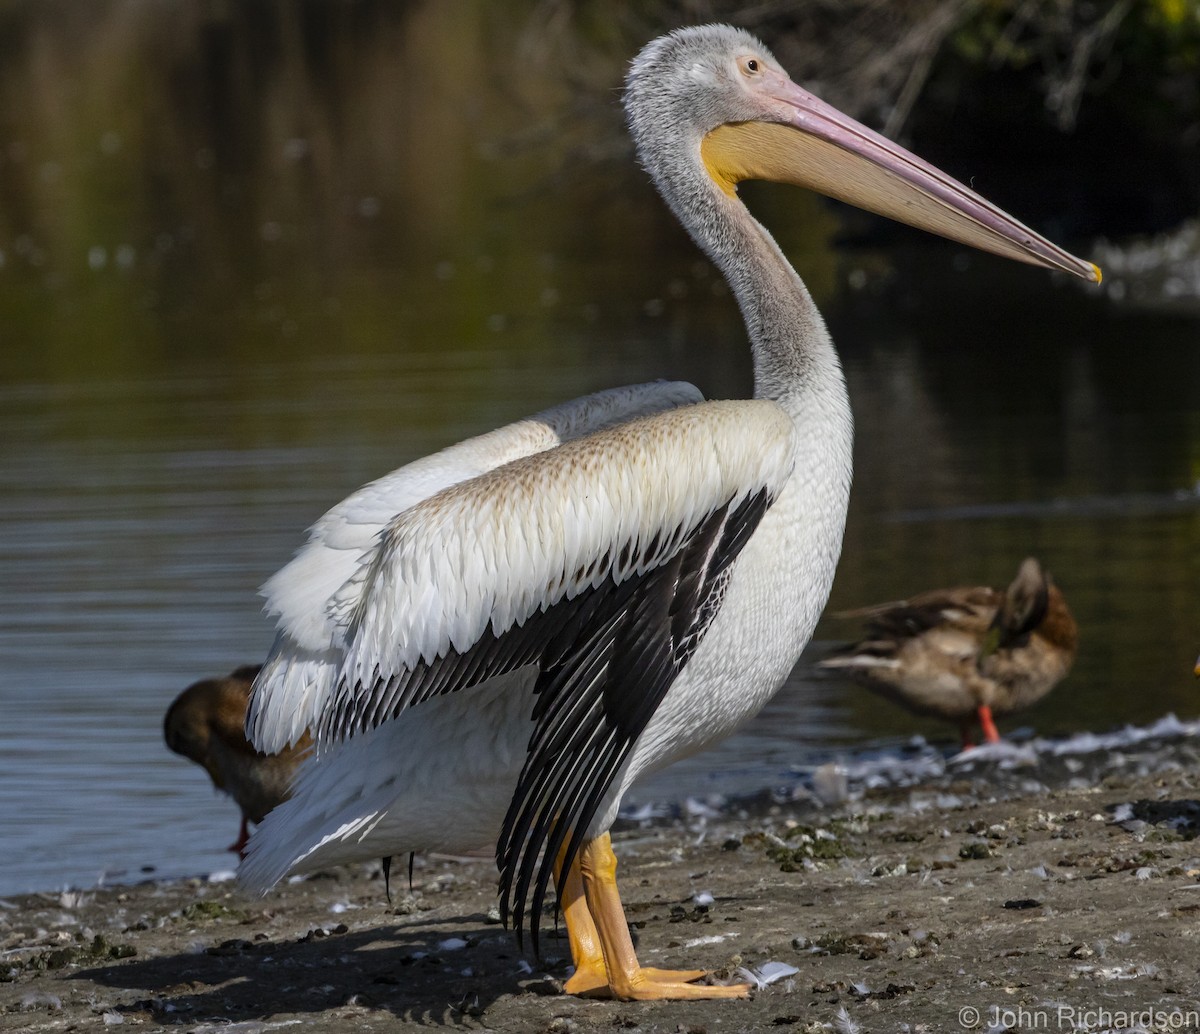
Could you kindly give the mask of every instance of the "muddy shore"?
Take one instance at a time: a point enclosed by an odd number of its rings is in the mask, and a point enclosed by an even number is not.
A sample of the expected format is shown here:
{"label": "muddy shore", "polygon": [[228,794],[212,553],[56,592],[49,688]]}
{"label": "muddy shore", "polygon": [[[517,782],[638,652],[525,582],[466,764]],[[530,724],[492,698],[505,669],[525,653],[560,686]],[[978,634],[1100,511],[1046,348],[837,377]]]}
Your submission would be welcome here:
{"label": "muddy shore", "polygon": [[735,802],[718,813],[631,824],[614,835],[627,914],[646,965],[711,968],[719,981],[745,970],[775,979],[744,1001],[640,1004],[570,998],[558,994],[568,952],[548,917],[541,962],[520,951],[496,919],[493,864],[488,859],[419,859],[410,892],[403,864],[397,865],[389,904],[378,864],[334,871],[284,885],[262,899],[248,898],[230,881],[202,879],[31,895],[0,901],[0,1029],[45,1032],[113,1027],[254,1032],[295,1026],[318,1031],[454,1028],[519,1032],[706,1031],[1200,1030],[1200,849],[1195,782],[1200,747],[1186,734],[1119,753],[1104,749],[1065,765],[1041,756],[947,768],[918,785],[853,787],[832,807],[810,794]]}

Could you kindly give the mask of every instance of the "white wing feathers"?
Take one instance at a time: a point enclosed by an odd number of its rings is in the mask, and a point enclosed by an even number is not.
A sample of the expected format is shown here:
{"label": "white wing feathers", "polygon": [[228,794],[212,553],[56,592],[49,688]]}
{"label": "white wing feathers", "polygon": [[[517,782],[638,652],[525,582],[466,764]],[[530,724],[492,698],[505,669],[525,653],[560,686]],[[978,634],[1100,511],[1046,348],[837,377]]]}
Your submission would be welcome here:
{"label": "white wing feathers", "polygon": [[489,629],[496,638],[536,614],[609,578],[619,584],[631,575],[651,569],[676,552],[682,539],[716,510],[765,489],[777,492],[792,469],[791,423],[773,403],[713,402],[647,417],[517,461],[446,490],[397,516],[382,536],[371,561],[337,596],[338,621],[348,627],[347,651],[338,678],[342,701],[373,691],[380,680],[445,656],[451,650],[465,654]]}
{"label": "white wing feathers", "polygon": [[318,651],[330,647],[332,629],[325,613],[325,604],[358,567],[363,551],[371,546],[383,527],[397,514],[449,486],[617,422],[703,400],[697,388],[684,382],[658,382],[612,389],[575,400],[421,458],[363,486],[327,512],[309,529],[308,540],[291,562],[266,582],[262,591],[267,612],[277,617],[278,628],[302,647]]}
{"label": "white wing feathers", "polygon": [[[260,745],[285,728],[290,736],[321,723],[325,708],[361,710],[382,681],[453,652],[464,653],[489,630],[496,638],[539,612],[609,578],[618,583],[634,573],[647,571],[674,554],[683,538],[720,507],[732,505],[763,489],[776,494],[790,473],[793,461],[792,423],[773,402],[708,402],[637,419],[517,460],[443,490],[397,514],[334,595],[325,614],[335,632],[318,691],[276,693],[274,680],[257,693]],[[276,647],[279,660],[287,663],[287,650]]]}
{"label": "white wing feathers", "polygon": [[443,489],[521,457],[555,447],[562,442],[627,419],[701,401],[700,391],[687,382],[657,382],[614,388],[585,396],[416,460],[360,488],[331,509],[309,529],[308,539],[293,559],[263,585],[264,609],[277,619],[278,636],[256,684],[246,725],[253,743],[266,752],[275,752],[299,739],[328,698],[340,661],[344,630],[329,610],[339,589],[356,574],[383,528],[400,512]]}

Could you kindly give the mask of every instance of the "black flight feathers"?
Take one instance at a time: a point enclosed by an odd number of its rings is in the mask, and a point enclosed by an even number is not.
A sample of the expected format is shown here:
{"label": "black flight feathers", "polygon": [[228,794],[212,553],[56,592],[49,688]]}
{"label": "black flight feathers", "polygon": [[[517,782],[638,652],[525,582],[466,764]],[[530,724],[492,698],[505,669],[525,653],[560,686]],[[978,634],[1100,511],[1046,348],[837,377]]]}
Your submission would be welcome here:
{"label": "black flight feathers", "polygon": [[571,606],[572,616],[545,654],[536,686],[535,725],[524,765],[497,843],[502,918],[514,914],[518,942],[527,917],[536,953],[542,906],[561,850],[563,871],[569,868],[596,813],[637,740],[697,646],[720,605],[730,568],[771,502],[765,490],[743,500],[732,512],[726,503],[695,528],[668,562],[618,584],[607,581]]}
{"label": "black flight feathers", "polygon": [[430,697],[462,689],[533,663],[538,666],[533,728],[524,765],[497,843],[502,917],[514,915],[517,935],[521,941],[527,904],[533,947],[537,951],[539,921],[556,859],[565,843],[564,870],[573,862],[589,825],[634,745],[690,657],[720,606],[730,568],[772,501],[765,488],[732,507],[727,503],[690,530],[681,528],[666,541],[647,545],[646,556],[662,551],[668,558],[642,574],[631,574],[618,584],[612,577],[568,600],[563,600],[496,637],[491,628],[465,653],[454,652],[391,677],[364,693],[362,687],[341,687],[317,737],[321,740],[339,739],[373,727]]}

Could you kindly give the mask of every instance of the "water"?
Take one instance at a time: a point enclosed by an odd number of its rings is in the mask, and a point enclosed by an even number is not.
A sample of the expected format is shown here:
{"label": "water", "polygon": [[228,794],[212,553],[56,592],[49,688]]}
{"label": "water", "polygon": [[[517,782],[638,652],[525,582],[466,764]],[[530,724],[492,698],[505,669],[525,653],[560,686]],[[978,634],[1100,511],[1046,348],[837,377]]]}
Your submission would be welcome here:
{"label": "water", "polygon": [[[0,894],[228,868],[237,809],[161,742],[162,713],[185,684],[263,657],[271,639],[256,588],[292,554],[309,523],[356,486],[436,447],[590,390],[660,377],[688,378],[716,397],[750,390],[743,335],[727,291],[669,219],[624,152],[610,109],[574,113],[544,67],[497,69],[507,40],[474,4],[457,21],[437,5],[333,27],[325,40],[240,50],[264,25],[158,22],[154,11],[117,4],[21,21],[29,46],[9,65],[0,159],[0,673]],[[857,420],[856,485],[832,609],[863,605],[943,584],[1008,581],[1022,555],[1039,555],[1063,587],[1081,625],[1082,651],[1070,679],[1022,721],[1048,736],[1198,714],[1191,664],[1200,645],[1200,401],[1197,309],[1126,306],[1030,271],[909,237],[886,251],[838,249],[836,212],[793,189],[747,189],[747,196],[816,292],[842,350]],[[795,767],[905,742],[916,732],[949,744],[952,735],[834,681],[811,679],[803,662],[789,686],[745,732],[638,790],[639,799],[747,791],[785,779]],[[855,631],[829,618],[818,628],[818,649]],[[489,89],[466,89],[463,68],[485,69]],[[580,151],[584,129],[603,145]],[[136,83],[113,71],[141,67]],[[226,56],[205,64],[205,46]]]}

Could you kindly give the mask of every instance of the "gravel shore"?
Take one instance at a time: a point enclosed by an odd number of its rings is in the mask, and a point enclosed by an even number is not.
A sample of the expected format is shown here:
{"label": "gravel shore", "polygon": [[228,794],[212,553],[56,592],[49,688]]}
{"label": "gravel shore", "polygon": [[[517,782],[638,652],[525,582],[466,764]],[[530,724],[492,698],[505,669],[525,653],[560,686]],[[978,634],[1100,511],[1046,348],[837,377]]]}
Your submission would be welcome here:
{"label": "gravel shore", "polygon": [[1186,735],[1113,756],[1104,750],[1059,776],[1050,758],[948,768],[920,785],[852,789],[834,808],[815,799],[736,801],[717,814],[628,826],[614,836],[626,909],[645,964],[710,968],[718,980],[753,973],[765,984],[746,1001],[636,1004],[561,996],[567,951],[548,917],[540,962],[521,951],[495,918],[495,868],[489,859],[418,859],[411,891],[399,859],[387,902],[379,865],[333,871],[284,885],[262,899],[247,897],[231,881],[203,879],[29,895],[0,902],[0,1029],[45,1032],[112,1027],[255,1032],[295,1026],[315,1031],[424,1029],[438,1026],[509,1032],[714,1031],[1200,1030],[1200,854],[1194,786],[1195,739]]}

